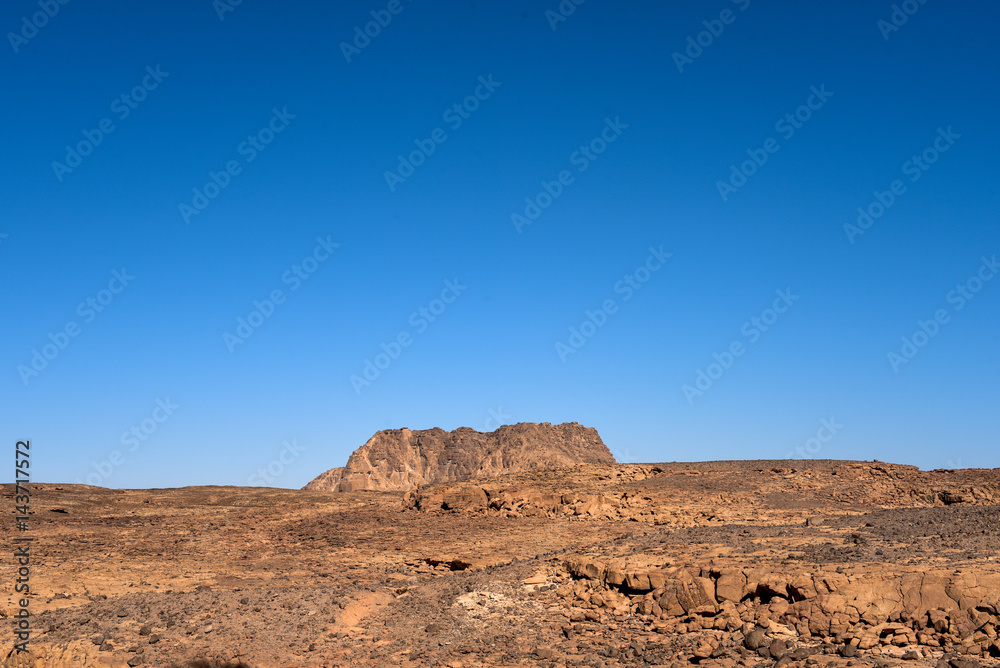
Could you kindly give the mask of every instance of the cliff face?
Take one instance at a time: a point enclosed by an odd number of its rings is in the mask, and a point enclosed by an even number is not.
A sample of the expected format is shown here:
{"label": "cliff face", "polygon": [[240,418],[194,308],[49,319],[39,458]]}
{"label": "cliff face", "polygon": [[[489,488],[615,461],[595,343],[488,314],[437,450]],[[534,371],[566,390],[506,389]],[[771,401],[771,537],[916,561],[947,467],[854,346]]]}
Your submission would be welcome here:
{"label": "cliff face", "polygon": [[557,425],[546,423],[523,423],[502,426],[492,432],[485,433],[462,427],[451,432],[438,428],[426,430],[395,429],[379,431],[351,455],[346,465],[326,471],[306,485],[303,489],[346,492],[364,490],[407,491],[422,485],[485,477],[527,470],[564,467],[583,463],[596,464],[615,464],[614,458],[595,430],[574,422]]}

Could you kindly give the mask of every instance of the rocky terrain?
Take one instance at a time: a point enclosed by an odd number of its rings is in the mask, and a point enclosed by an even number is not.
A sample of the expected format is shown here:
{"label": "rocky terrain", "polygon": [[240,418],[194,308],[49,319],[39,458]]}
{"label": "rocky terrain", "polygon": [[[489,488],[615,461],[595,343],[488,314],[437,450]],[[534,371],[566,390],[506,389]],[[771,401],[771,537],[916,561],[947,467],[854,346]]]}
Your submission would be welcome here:
{"label": "rocky terrain", "polygon": [[[921,470],[877,462],[810,461],[589,464],[436,484],[405,491],[334,492],[218,487],[119,491],[72,485],[37,485],[33,497],[33,665],[49,668],[238,666],[254,668],[347,666],[548,667],[746,666],[865,667],[907,666],[961,668],[1000,665],[1000,470]],[[0,615],[10,616],[16,603],[7,577]],[[4,500],[12,504],[13,486],[3,485]],[[3,535],[10,546],[14,530],[5,522]],[[14,643],[8,634],[1,659]]]}
{"label": "rocky terrain", "polygon": [[505,425],[492,432],[484,433],[468,428],[460,428],[450,432],[438,428],[426,430],[395,429],[379,431],[351,455],[346,465],[325,472],[304,487],[309,490],[350,492],[363,490],[406,491],[424,485],[501,475],[521,471],[558,468],[580,464],[614,464],[615,460],[595,429],[572,423],[554,425],[547,423],[520,423],[513,425]]}

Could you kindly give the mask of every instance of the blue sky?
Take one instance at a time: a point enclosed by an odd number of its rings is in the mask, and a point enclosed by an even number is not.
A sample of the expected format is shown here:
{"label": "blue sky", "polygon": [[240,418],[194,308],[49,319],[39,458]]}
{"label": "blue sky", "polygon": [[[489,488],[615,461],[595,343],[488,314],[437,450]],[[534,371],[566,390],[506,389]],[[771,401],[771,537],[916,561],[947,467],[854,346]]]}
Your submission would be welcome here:
{"label": "blue sky", "polygon": [[928,467],[1000,467],[997,437],[1000,378],[1000,280],[992,280],[999,246],[996,5],[970,2],[883,3],[635,2],[426,3],[414,1],[280,4],[265,0],[47,4],[17,0],[0,13],[6,40],[0,256],[6,299],[0,383],[3,443],[31,438],[34,480],[136,488],[207,484],[302,486],[383,428],[493,428],[502,421],[575,421],[595,427],[621,461],[814,457],[892,461]]}

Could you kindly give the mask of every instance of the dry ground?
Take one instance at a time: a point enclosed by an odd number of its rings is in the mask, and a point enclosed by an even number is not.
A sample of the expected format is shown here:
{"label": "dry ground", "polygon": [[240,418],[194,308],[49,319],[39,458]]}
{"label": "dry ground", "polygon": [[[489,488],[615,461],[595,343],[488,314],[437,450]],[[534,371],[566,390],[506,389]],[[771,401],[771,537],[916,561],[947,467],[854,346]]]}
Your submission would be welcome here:
{"label": "dry ground", "polygon": [[[1000,470],[919,471],[912,467],[867,462],[761,461],[575,467],[437,487],[414,494],[317,492],[235,487],[117,490],[71,485],[33,485],[32,566],[33,652],[36,666],[181,666],[197,659],[238,662],[256,668],[342,666],[772,666],[997,665],[1000,583]],[[15,612],[9,555],[5,561],[3,617]],[[13,505],[13,485],[3,485],[4,499]],[[10,523],[3,524],[6,545],[15,536]],[[3,657],[14,643],[8,631]]]}

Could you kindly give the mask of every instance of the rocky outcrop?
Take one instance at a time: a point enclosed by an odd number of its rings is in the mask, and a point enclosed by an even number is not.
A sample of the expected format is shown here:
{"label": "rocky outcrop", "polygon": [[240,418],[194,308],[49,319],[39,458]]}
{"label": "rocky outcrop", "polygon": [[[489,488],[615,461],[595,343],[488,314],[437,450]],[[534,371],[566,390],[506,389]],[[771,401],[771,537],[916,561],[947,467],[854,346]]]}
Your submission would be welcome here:
{"label": "rocky outcrop", "polygon": [[302,489],[325,490],[339,491],[335,488],[337,488],[342,478],[345,467],[337,467],[328,470],[318,476]]}
{"label": "rocky outcrop", "polygon": [[403,498],[403,507],[427,512],[439,510],[489,514],[506,517],[537,516],[553,517],[566,516],[612,520],[626,520],[656,523],[657,519],[649,509],[649,498],[625,494],[615,495],[576,493],[558,494],[517,490],[483,488],[471,483],[443,487],[436,487],[409,492]]}
{"label": "rocky outcrop", "polygon": [[575,555],[565,559],[564,566],[573,579],[561,588],[559,594],[581,613],[604,608],[616,613],[624,609],[647,619],[665,621],[672,629],[684,632],[703,629],[744,630],[750,650],[757,641],[820,639],[862,651],[880,646],[896,648],[899,654],[922,647],[947,648],[959,653],[1000,658],[1000,574],[949,570],[857,573],[787,571],[768,568],[723,568],[659,567],[644,564],[640,557],[606,561]]}
{"label": "rocky outcrop", "polygon": [[581,464],[615,464],[614,458],[595,430],[574,422],[555,425],[548,423],[523,423],[502,426],[492,432],[484,433],[468,428],[460,428],[450,432],[437,428],[426,430],[397,429],[380,431],[352,454],[345,466],[326,471],[304,487],[309,490],[347,492],[364,490],[409,491],[423,485],[452,482],[533,470],[561,468]]}
{"label": "rocky outcrop", "polygon": [[[1000,501],[1000,470],[923,472],[913,466],[862,462],[746,462],[723,462],[595,465],[582,464],[557,472],[533,471],[486,480],[473,480],[424,486],[403,496],[403,508],[424,511],[466,512],[491,516],[598,519],[635,522],[666,527],[715,526],[744,521],[746,508],[752,508],[756,522],[801,524],[812,527],[824,525],[844,527],[854,521],[847,518],[862,507],[890,509],[895,508],[984,508]],[[811,544],[807,549],[810,557],[826,561],[843,557],[845,550],[874,552],[884,545],[867,546],[867,539],[860,537],[842,544]],[[925,537],[937,542],[948,542],[959,535],[951,528],[940,535],[919,529]],[[880,522],[900,528],[897,522],[910,522],[913,518],[885,516]],[[823,498],[828,516],[817,515],[815,500]],[[918,521],[937,522],[933,512]],[[972,511],[982,520],[991,515]],[[970,542],[965,549],[976,550]]]}

